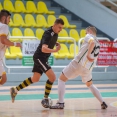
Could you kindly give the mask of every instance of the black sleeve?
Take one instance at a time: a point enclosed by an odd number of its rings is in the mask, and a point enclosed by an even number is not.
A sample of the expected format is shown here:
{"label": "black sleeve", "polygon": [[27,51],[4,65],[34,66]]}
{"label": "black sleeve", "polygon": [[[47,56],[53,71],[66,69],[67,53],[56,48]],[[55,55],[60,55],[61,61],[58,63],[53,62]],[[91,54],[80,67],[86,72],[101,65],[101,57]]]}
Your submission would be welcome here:
{"label": "black sleeve", "polygon": [[51,37],[51,33],[49,31],[45,31],[43,36],[42,37],[42,46],[44,44],[49,45],[49,44]]}

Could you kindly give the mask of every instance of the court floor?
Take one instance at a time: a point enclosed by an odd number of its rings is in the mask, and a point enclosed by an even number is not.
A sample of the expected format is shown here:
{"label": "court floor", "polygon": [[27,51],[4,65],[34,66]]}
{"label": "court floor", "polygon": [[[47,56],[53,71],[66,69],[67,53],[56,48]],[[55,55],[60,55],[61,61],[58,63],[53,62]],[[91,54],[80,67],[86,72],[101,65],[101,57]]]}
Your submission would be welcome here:
{"label": "court floor", "polygon": [[[9,88],[11,87],[5,87],[7,86],[0,87],[0,117],[117,117],[117,85],[108,84],[106,85],[96,85],[99,89],[100,90],[105,102],[108,104],[108,108],[105,110],[101,110],[100,104],[96,98],[94,98],[94,97],[86,87],[85,85],[67,85],[66,87],[65,104],[65,108],[61,110],[59,109],[53,110],[55,109],[47,109],[42,107],[41,104],[41,100],[43,97],[43,90],[44,86],[31,86],[27,88],[24,90],[20,91],[16,99],[15,103],[11,103],[9,92]],[[57,94],[57,86],[53,86],[53,89],[50,96],[53,100],[54,105],[55,104],[57,100],[58,95]]]}

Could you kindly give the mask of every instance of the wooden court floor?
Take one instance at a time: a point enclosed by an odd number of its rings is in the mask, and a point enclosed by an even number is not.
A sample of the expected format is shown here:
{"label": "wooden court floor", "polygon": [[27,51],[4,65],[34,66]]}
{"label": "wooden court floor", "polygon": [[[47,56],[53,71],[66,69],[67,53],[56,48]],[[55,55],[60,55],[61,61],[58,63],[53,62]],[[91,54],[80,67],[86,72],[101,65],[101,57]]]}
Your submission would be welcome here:
{"label": "wooden court floor", "polygon": [[[38,87],[34,86],[27,88],[27,90],[19,92],[19,96],[17,96],[15,103],[11,103],[9,92],[10,91],[8,91],[10,87],[0,87],[0,117],[117,117],[117,92],[116,85],[103,85],[104,88],[101,89],[102,86],[101,85],[97,85],[100,89],[102,96],[103,94],[104,101],[108,104],[108,108],[106,110],[102,110],[100,104],[97,100],[97,99],[92,96],[89,90],[85,89],[83,89],[84,85],[81,85],[77,86],[68,86],[65,88],[71,87],[72,90],[66,90],[65,103],[65,108],[61,110],[59,109],[53,110],[55,109],[47,109],[42,107],[41,104],[41,100],[43,95],[43,91],[39,91],[36,89],[40,88],[39,89],[43,88],[43,86]],[[52,97],[54,105],[56,103],[57,99],[57,86],[54,86],[54,87],[51,93],[52,93],[51,97]],[[111,88],[109,89],[105,89],[107,86]],[[77,88],[81,88],[81,90],[77,90]],[[33,91],[29,90],[31,89],[35,89]],[[76,89],[72,88],[75,87]]]}

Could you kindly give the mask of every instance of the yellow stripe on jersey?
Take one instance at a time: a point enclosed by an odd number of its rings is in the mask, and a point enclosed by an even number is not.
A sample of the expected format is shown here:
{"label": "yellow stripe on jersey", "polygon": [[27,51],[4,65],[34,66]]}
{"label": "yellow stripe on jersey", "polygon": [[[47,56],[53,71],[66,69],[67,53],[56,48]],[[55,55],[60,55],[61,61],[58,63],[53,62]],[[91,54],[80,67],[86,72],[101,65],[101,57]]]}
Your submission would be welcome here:
{"label": "yellow stripe on jersey", "polygon": [[0,34],[0,36],[8,36],[5,34]]}
{"label": "yellow stripe on jersey", "polygon": [[95,40],[92,38],[90,38],[88,42],[89,43]]}

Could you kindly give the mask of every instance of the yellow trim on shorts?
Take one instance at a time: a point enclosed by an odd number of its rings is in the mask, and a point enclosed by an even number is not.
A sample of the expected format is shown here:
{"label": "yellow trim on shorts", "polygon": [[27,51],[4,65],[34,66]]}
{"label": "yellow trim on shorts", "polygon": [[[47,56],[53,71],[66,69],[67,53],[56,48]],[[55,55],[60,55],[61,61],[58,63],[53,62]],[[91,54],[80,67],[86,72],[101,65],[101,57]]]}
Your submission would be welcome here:
{"label": "yellow trim on shorts", "polygon": [[0,34],[0,36],[8,36],[5,34]]}
{"label": "yellow trim on shorts", "polygon": [[88,59],[87,59],[84,64],[84,68],[88,62]]}
{"label": "yellow trim on shorts", "polygon": [[92,38],[91,37],[88,41],[89,44],[91,42],[95,40]]}
{"label": "yellow trim on shorts", "polygon": [[6,72],[2,72],[2,75],[6,74]]}

